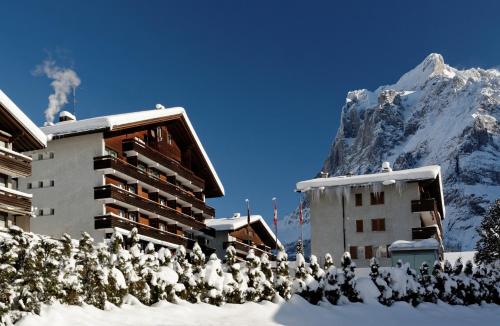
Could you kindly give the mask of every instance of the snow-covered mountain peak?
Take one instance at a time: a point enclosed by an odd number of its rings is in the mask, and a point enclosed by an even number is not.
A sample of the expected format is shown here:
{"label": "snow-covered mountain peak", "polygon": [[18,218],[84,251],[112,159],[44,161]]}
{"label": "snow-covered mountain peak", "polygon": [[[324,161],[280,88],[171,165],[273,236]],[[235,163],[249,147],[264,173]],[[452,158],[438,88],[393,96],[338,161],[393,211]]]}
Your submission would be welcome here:
{"label": "snow-covered mountain peak", "polygon": [[[377,172],[383,161],[390,161],[395,170],[437,164],[442,166],[447,215],[444,221],[445,231],[445,243],[449,249],[472,249],[477,235],[475,231],[488,205],[500,195],[500,125],[500,70],[475,68],[459,70],[446,64],[441,55],[433,53],[426,57],[422,62],[402,76],[395,84],[382,86],[373,91],[362,89],[349,92],[341,112],[340,126],[321,170],[333,176],[350,173],[363,174]],[[284,219],[296,235],[296,211]]]}

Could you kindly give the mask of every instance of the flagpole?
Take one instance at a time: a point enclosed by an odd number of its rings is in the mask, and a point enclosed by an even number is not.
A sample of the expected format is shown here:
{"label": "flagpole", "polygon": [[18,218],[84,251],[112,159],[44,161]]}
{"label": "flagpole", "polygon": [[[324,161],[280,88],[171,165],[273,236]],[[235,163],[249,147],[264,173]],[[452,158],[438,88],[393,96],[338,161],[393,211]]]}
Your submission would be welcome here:
{"label": "flagpole", "polygon": [[250,245],[250,203],[249,199],[245,199],[245,201],[247,205],[247,245]]}
{"label": "flagpole", "polygon": [[302,192],[300,195],[300,218],[301,236],[301,242],[303,248],[303,207]]}
{"label": "flagpole", "polygon": [[277,206],[277,201],[276,197],[274,197],[272,198],[273,202],[273,213],[274,218],[273,220],[275,228],[275,247],[276,253],[278,250],[278,225]]}

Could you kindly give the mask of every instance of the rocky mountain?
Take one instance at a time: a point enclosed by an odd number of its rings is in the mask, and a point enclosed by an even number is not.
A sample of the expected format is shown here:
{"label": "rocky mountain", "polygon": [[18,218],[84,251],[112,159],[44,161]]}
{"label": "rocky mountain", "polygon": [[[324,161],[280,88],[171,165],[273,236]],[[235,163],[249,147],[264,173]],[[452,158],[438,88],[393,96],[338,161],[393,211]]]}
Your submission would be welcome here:
{"label": "rocky mountain", "polygon": [[[493,69],[488,70],[477,68],[459,70],[447,65],[440,54],[430,54],[424,61],[405,74],[394,85],[382,86],[374,91],[363,89],[349,92],[341,114],[341,123],[322,169],[332,175],[376,173],[383,161],[391,162],[395,170],[439,163],[442,168],[445,193],[446,217],[444,221],[445,248],[450,251],[473,249],[477,238],[476,229],[490,203],[500,196],[500,128],[498,122],[500,115],[500,71]],[[293,212],[280,224],[284,226],[284,242],[296,240],[297,212]],[[307,213],[305,219],[308,224],[309,218]]]}

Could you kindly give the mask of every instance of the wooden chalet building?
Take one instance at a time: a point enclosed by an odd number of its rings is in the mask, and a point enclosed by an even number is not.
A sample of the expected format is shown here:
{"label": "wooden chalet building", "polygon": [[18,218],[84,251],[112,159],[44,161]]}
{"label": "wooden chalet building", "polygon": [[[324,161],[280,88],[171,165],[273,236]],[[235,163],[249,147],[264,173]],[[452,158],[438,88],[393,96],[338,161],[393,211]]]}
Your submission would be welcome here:
{"label": "wooden chalet building", "polygon": [[212,252],[215,230],[206,226],[205,221],[214,218],[216,211],[205,202],[205,198],[224,196],[224,189],[184,109],[180,108],[164,108],[159,105],[157,109],[131,113],[92,118],[77,121],[73,115],[67,112],[61,112],[60,122],[42,129],[50,139],[46,151],[34,151],[30,153],[34,160],[32,176],[21,186],[36,195],[36,205],[39,209],[39,216],[33,224],[32,231],[57,237],[65,233],[78,238],[84,230],[98,241],[109,238],[115,228],[126,235],[135,227],[143,241],[174,248],[181,244],[190,249],[196,240],[206,252]]}
{"label": "wooden chalet building", "polygon": [[272,250],[276,249],[277,240],[275,235],[263,218],[259,215],[251,215],[249,226],[247,216],[242,216],[237,212],[232,218],[222,218],[206,220],[207,225],[215,230],[215,245],[217,256],[221,258],[225,257],[225,251],[228,246],[233,246],[236,250],[238,257],[243,260],[247,255],[249,250],[253,249],[256,255],[260,256],[264,253],[269,255],[273,260]]}
{"label": "wooden chalet building", "polygon": [[32,215],[32,195],[17,190],[19,178],[28,177],[31,173],[31,158],[20,153],[24,151],[43,149],[46,145],[46,136],[0,89],[0,228],[9,227],[13,225],[17,225],[26,231],[30,231],[30,219]]}

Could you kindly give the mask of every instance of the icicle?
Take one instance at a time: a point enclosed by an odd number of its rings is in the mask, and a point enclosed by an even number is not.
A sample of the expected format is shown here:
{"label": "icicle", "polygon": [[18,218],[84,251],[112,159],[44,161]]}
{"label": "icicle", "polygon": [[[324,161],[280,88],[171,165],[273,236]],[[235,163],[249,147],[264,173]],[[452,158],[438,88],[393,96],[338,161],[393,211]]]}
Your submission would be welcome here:
{"label": "icicle", "polygon": [[349,186],[344,186],[343,189],[343,193],[346,203],[349,203],[351,195],[351,187]]}
{"label": "icicle", "polygon": [[338,203],[339,202],[341,202],[342,198],[343,187],[339,186],[337,186],[336,188],[335,186],[335,190]]}
{"label": "icicle", "polygon": [[382,192],[383,187],[381,183],[372,183],[371,186],[371,190],[377,198],[379,197],[381,192]]}
{"label": "icicle", "polygon": [[396,189],[400,196],[401,196],[404,191],[406,188],[406,182],[401,180],[397,180],[395,185],[396,187]]}

